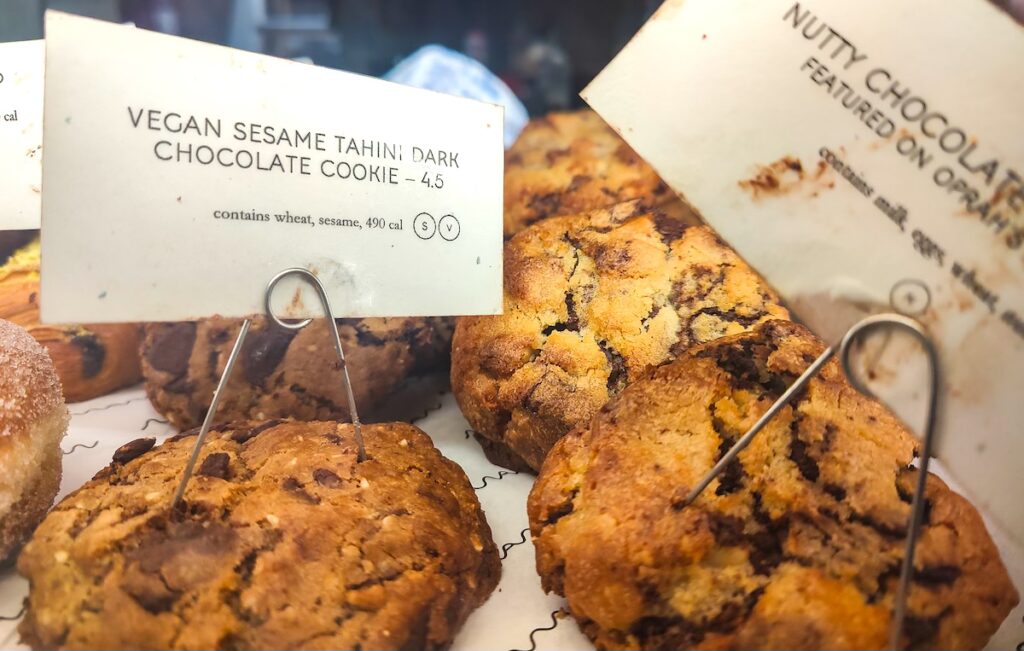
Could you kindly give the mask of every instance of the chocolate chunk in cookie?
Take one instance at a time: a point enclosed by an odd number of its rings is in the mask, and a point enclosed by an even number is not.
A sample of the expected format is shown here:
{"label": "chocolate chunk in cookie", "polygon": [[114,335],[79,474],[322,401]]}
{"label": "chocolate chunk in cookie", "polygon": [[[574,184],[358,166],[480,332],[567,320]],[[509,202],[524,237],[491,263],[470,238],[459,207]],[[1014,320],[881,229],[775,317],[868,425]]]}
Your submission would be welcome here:
{"label": "chocolate chunk in cookie", "polygon": [[572,428],[585,422],[609,399],[651,367],[667,362],[696,344],[749,329],[764,320],[789,316],[770,287],[705,226],[691,226],[668,214],[632,202],[579,215],[550,218],[525,230],[505,244],[504,315],[459,318],[453,343],[452,386],[461,408],[473,429],[493,443],[484,448],[492,462],[511,467],[526,466],[538,470],[549,448]]}
{"label": "chocolate chunk in cookie", "polygon": [[[788,385],[823,350],[823,345],[801,325],[771,320],[748,332],[705,343],[626,388],[587,424],[562,439],[550,453],[529,498],[529,518],[543,587],[565,596],[583,631],[602,649],[749,648],[885,648],[910,509],[907,498],[915,485],[914,438],[887,410],[849,385],[835,360],[740,453],[734,469],[719,476],[693,504],[683,507],[682,498],[776,399],[778,385]],[[918,544],[903,645],[912,648],[982,648],[1019,599],[978,511],[936,477],[929,475],[926,494],[931,507]]]}
{"label": "chocolate chunk in cookie", "polygon": [[[337,422],[276,422],[253,437],[235,437],[241,425],[212,429],[203,450],[204,461],[184,494],[184,507],[172,517],[168,506],[195,439],[174,440],[144,452],[141,443],[51,510],[20,557],[18,569],[30,582],[27,610],[19,629],[23,641],[35,648],[192,648],[215,649],[316,648],[355,649],[446,648],[468,615],[488,597],[498,581],[501,567],[491,533],[465,473],[436,450],[425,433],[405,423],[363,425],[369,459],[358,463],[354,445],[337,446],[329,438],[352,441],[352,426]],[[260,429],[254,422],[243,429]]]}
{"label": "chocolate chunk in cookie", "polygon": [[[572,112],[556,112],[531,121],[506,154],[504,182],[504,230],[506,238],[547,217],[574,214],[632,200],[639,200],[648,208],[668,204],[689,223],[696,223],[697,216],[676,197],[650,166],[645,163],[613,129],[590,109]],[[671,237],[676,225],[669,224],[665,237]]]}

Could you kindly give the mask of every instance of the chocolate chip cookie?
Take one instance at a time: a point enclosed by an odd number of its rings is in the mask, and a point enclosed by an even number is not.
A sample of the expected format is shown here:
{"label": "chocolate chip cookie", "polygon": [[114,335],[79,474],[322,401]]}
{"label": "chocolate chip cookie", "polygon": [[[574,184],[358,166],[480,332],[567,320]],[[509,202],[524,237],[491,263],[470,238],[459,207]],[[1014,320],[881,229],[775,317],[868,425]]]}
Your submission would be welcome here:
{"label": "chocolate chip cookie", "polygon": [[642,200],[650,207],[666,203],[673,204],[675,210],[686,213],[690,220],[697,221],[694,213],[680,201],[650,166],[645,163],[613,129],[590,109],[573,112],[556,112],[530,122],[505,156],[504,199],[504,231],[507,238],[545,217],[578,213],[630,200]]}
{"label": "chocolate chip cookie", "polygon": [[180,509],[170,511],[171,497],[195,439],[192,431],[153,449],[153,439],[139,439],[117,450],[112,464],[56,506],[43,522],[19,559],[18,569],[30,582],[26,614],[18,629],[24,641],[35,648],[370,649],[433,649],[446,647],[471,611],[484,602],[499,580],[500,564],[491,533],[465,473],[434,448],[429,437],[413,426],[397,423],[363,426],[368,459],[358,463],[351,425],[328,422],[268,422],[219,426],[209,435]]}
{"label": "chocolate chip cookie", "polygon": [[747,329],[763,320],[788,316],[772,289],[705,226],[692,226],[670,214],[647,210],[641,202],[628,202],[609,209],[547,219],[523,231],[506,244],[504,256],[504,315],[461,318],[457,323],[452,356],[452,386],[460,406],[493,462],[518,469],[539,469],[545,454],[562,435],[587,420],[609,399],[650,366],[665,363],[692,345]]}
{"label": "chocolate chip cookie", "polygon": [[[280,328],[261,316],[254,321],[217,413],[219,420],[289,417],[301,420],[350,419],[344,386],[327,322],[321,318],[299,331]],[[180,429],[199,425],[204,417],[242,322],[236,319],[212,318],[193,322],[146,324],[142,353],[146,391],[154,407]],[[358,409],[364,414],[377,405],[410,376],[444,369],[448,358],[453,323],[447,318],[369,318],[337,320]]]}
{"label": "chocolate chip cookie", "polygon": [[[916,472],[911,466],[917,442],[890,412],[849,385],[835,360],[740,453],[739,457],[690,507],[683,504],[689,490],[824,348],[822,344],[802,326],[773,320],[749,332],[717,340],[695,348],[627,388],[587,424],[561,440],[548,457],[529,498],[530,523],[544,589],[564,595],[583,630],[599,647],[657,649],[709,648],[873,649],[886,647]],[[978,512],[937,478],[929,475],[925,523],[917,549],[903,642],[907,648],[982,648],[1016,603],[1018,597]]]}

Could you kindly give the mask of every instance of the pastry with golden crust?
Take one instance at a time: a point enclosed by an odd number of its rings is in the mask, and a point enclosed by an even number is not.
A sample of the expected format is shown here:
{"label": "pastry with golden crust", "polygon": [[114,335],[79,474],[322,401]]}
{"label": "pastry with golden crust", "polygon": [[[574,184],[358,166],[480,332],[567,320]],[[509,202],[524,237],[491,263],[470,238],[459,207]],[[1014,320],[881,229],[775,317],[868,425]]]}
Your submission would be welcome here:
{"label": "pastry with golden crust", "polygon": [[40,323],[39,308],[40,278],[40,246],[38,239],[15,251],[0,268],[0,317],[23,327],[48,350],[61,382],[65,399],[69,402],[79,402],[107,394],[140,381],[141,375],[139,358],[140,326],[136,324],[44,325]]}
{"label": "pastry with golden crust", "polygon": [[[564,595],[583,631],[602,649],[886,649],[916,472],[911,466],[917,440],[880,404],[853,389],[833,359],[792,405],[785,407],[689,507],[684,504],[686,494],[824,348],[803,326],[772,320],[750,331],[700,345],[630,386],[586,424],[561,440],[550,453],[528,500],[530,524],[544,589]],[[1019,599],[978,511],[935,476],[928,476],[926,517],[918,544],[902,644],[903,648],[982,648]]]}
{"label": "pastry with golden crust", "polygon": [[[327,321],[318,318],[300,331],[288,330],[274,325],[264,317],[256,317],[217,413],[222,420],[285,418],[304,420],[350,419],[344,386]],[[192,322],[145,324],[142,351],[142,364],[147,393],[155,409],[181,429],[201,424],[242,323],[237,319],[215,317]],[[452,329],[450,318],[371,318],[337,320],[357,407],[364,415],[395,391],[410,376],[446,368]]]}
{"label": "pastry with golden crust", "polygon": [[574,214],[631,200],[640,200],[648,207],[667,204],[693,222],[698,221],[695,213],[681,202],[648,164],[642,160],[618,134],[592,110],[582,110],[571,112],[555,112],[531,121],[505,155],[504,198],[504,231],[507,238],[536,222],[549,216]]}
{"label": "pastry with golden crust", "polygon": [[0,563],[6,562],[28,537],[50,507],[59,488],[62,472],[62,457],[60,442],[65,433],[69,419],[57,374],[47,352],[23,329],[0,318]]}
{"label": "pastry with golden crust", "polygon": [[504,259],[504,315],[458,318],[452,354],[452,387],[461,408],[492,462],[518,469],[538,469],[551,446],[572,428],[585,423],[610,398],[650,367],[669,361],[692,345],[749,328],[764,320],[789,316],[772,289],[707,227],[694,226],[672,214],[648,210],[641,202],[630,202],[578,215],[549,218],[523,231],[506,244]]}
{"label": "pastry with golden crust", "polygon": [[351,425],[333,422],[270,421],[221,425],[210,432],[180,508],[172,512],[169,504],[195,440],[193,430],[153,448],[153,438],[134,441],[116,451],[112,464],[56,506],[39,527],[19,559],[18,570],[30,581],[26,614],[18,629],[24,641],[37,649],[103,648],[110,649],[445,649],[469,614],[488,597],[500,577],[500,561],[488,526],[467,477],[458,466],[441,455],[422,431],[404,422],[362,426],[368,458],[359,463]]}

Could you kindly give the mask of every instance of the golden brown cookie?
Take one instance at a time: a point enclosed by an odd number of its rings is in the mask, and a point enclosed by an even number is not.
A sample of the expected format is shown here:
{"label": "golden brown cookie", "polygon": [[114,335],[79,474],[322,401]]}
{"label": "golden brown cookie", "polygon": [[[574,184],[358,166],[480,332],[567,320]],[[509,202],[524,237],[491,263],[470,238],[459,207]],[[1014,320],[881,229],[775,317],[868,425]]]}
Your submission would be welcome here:
{"label": "golden brown cookie", "polygon": [[475,431],[490,441],[485,449],[493,463],[538,469],[550,447],[573,427],[585,422],[613,395],[653,365],[668,361],[692,345],[744,330],[765,319],[788,317],[771,288],[705,226],[692,226],[670,214],[646,211],[641,203],[629,202],[609,209],[548,219],[522,232],[506,244],[504,256],[504,315],[460,318],[457,323],[452,356],[452,387],[461,409]]}
{"label": "golden brown cookie", "polygon": [[[878,403],[854,390],[833,360],[792,405],[784,408],[690,507],[683,504],[689,490],[824,348],[822,344],[802,326],[773,320],[747,333],[723,338],[695,348],[627,388],[585,426],[560,440],[548,457],[529,498],[530,523],[544,588],[565,595],[583,631],[601,648],[681,649],[702,648],[878,649],[886,646],[916,471],[909,467],[917,444],[902,424]],[[978,511],[935,476],[928,477],[926,517],[916,555],[903,643],[910,648],[981,648],[1017,602],[1017,595]]]}
{"label": "golden brown cookie", "polygon": [[630,200],[641,200],[649,207],[668,203],[692,221],[697,221],[694,213],[680,201],[650,166],[645,163],[613,129],[590,109],[572,112],[556,112],[531,121],[505,155],[504,198],[504,231],[507,238],[545,217],[578,213]]}
{"label": "golden brown cookie", "polygon": [[[218,419],[228,420],[288,417],[301,420],[350,419],[344,384],[326,320],[317,319],[299,332],[277,327],[261,316],[254,321],[218,410]],[[193,322],[146,324],[142,350],[143,368],[147,393],[155,409],[180,428],[194,427],[202,422],[241,325],[241,320],[216,317]],[[380,403],[411,375],[443,369],[448,358],[452,327],[450,319],[432,318],[372,318],[337,320],[358,410],[364,414]]]}
{"label": "golden brown cookie", "polygon": [[40,325],[39,308],[40,279],[39,275],[40,245],[37,239],[18,250],[0,268],[0,317],[25,328],[49,353],[61,382],[65,399],[69,402],[79,402],[107,394],[141,380],[139,349],[141,331],[139,324]]}
{"label": "golden brown cookie", "polygon": [[60,442],[65,433],[69,418],[55,369],[45,350],[23,329],[0,318],[0,563],[5,563],[28,537],[50,507],[59,488],[62,471],[62,458]]}
{"label": "golden brown cookie", "polygon": [[351,424],[273,421],[220,426],[210,433],[180,509],[172,515],[168,506],[195,439],[192,431],[151,450],[153,439],[139,439],[118,450],[111,465],[56,506],[43,522],[19,559],[18,569],[30,582],[27,612],[18,629],[24,641],[35,648],[312,649],[433,649],[446,647],[469,614],[487,598],[499,579],[500,564],[491,534],[465,473],[434,448],[429,437],[412,425],[397,423],[363,426],[368,459],[358,463]]}

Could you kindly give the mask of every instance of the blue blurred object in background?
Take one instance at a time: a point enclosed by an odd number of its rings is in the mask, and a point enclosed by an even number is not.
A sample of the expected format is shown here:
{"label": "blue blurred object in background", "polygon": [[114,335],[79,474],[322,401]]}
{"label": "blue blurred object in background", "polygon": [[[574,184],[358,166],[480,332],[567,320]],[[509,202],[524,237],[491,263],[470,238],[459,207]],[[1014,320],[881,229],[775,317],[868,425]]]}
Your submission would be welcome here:
{"label": "blue blurred object in background", "polygon": [[529,119],[526,108],[507,85],[480,62],[466,55],[439,45],[425,45],[404,59],[384,75],[385,80],[502,105],[505,109],[504,142],[506,148],[512,144]]}

